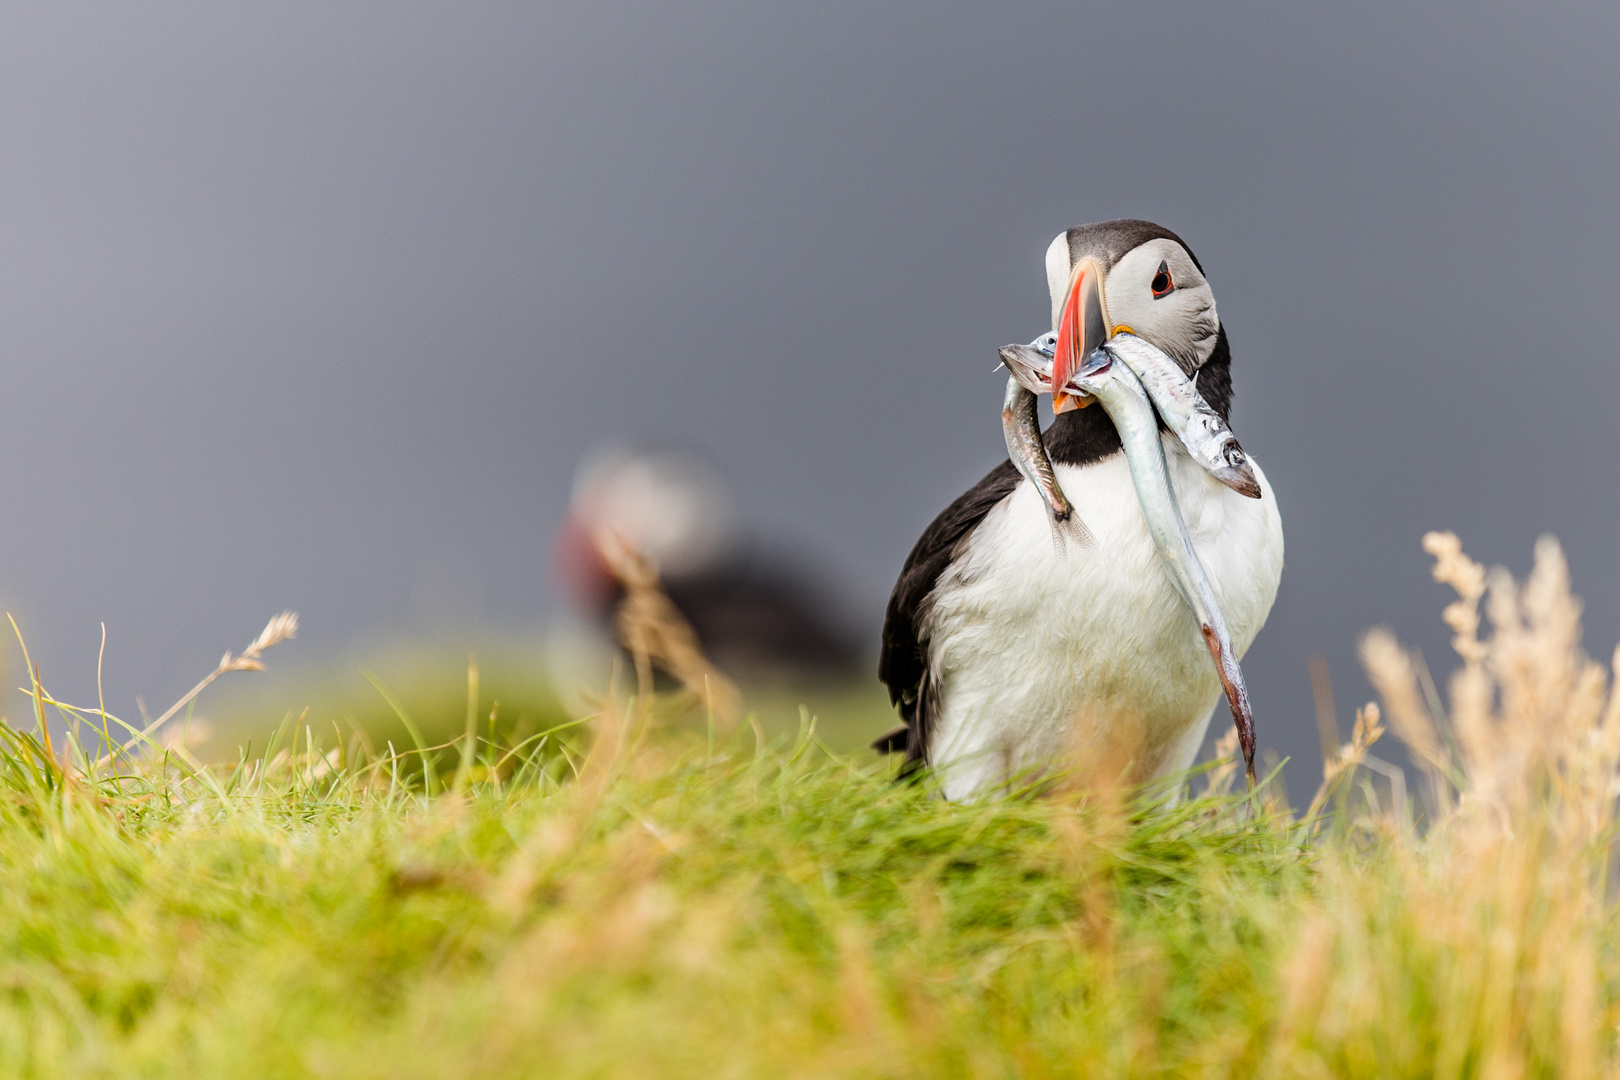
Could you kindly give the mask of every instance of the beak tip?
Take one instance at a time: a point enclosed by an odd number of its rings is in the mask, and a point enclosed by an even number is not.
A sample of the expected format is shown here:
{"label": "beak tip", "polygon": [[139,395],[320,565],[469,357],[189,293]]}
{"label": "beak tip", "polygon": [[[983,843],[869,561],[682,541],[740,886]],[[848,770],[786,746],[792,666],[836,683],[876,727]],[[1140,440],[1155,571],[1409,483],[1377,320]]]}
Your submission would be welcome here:
{"label": "beak tip", "polygon": [[1054,392],[1053,409],[1054,415],[1059,415],[1063,413],[1082,409],[1090,405],[1094,399],[1087,395],[1079,393],[1068,393]]}

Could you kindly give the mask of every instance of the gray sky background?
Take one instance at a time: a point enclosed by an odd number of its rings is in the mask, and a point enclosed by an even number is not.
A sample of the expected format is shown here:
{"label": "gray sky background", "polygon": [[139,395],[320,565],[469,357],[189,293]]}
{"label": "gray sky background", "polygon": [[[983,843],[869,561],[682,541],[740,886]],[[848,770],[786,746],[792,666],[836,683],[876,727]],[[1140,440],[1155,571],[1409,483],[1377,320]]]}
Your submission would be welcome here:
{"label": "gray sky background", "polygon": [[309,661],[379,637],[539,625],[559,601],[542,566],[580,452],[604,439],[683,438],[713,452],[741,485],[752,519],[839,572],[874,633],[892,577],[926,521],[1002,456],[993,347],[1046,328],[1043,250],[1060,228],[1107,217],[1146,216],[1182,233],[1207,267],[1234,348],[1235,430],[1268,470],[1284,512],[1289,561],[1276,611],[1246,662],[1265,746],[1315,759],[1306,655],[1328,655],[1344,712],[1367,695],[1352,653],[1361,630],[1383,621],[1450,668],[1420,533],[1454,527],[1475,556],[1524,572],[1539,532],[1561,537],[1588,605],[1588,647],[1604,658],[1620,633],[1615,264],[1620,231],[1620,9],[1613,4],[633,4],[7,4],[0,42],[0,453],[5,472],[0,598],[21,620],[50,686],[91,698],[100,622],[107,622],[109,706],[171,699],[284,606],[300,610],[306,630],[278,661]]}

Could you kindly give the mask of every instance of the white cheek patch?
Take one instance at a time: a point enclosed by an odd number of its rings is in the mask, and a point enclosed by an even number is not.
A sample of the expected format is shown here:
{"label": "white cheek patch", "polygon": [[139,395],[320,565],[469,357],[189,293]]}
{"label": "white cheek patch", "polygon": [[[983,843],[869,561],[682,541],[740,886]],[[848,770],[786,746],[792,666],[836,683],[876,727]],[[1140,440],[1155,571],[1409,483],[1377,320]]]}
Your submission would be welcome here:
{"label": "white cheek patch", "polygon": [[[1157,239],[1141,245],[1121,258],[1110,272],[1105,284],[1109,314],[1116,326],[1127,326],[1191,369],[1202,365],[1213,355],[1219,328],[1212,291],[1184,249],[1171,240]],[[1151,284],[1162,262],[1176,285],[1170,293],[1155,298]]]}

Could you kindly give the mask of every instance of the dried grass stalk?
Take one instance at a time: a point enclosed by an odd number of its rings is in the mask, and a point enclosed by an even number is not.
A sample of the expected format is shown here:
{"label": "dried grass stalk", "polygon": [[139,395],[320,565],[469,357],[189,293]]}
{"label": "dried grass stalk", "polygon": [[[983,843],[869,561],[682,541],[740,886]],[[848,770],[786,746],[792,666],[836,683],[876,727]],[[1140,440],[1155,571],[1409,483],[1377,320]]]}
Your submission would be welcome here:
{"label": "dried grass stalk", "polygon": [[655,666],[677,680],[705,706],[719,723],[730,728],[740,716],[740,696],[734,684],[707,659],[691,626],[661,588],[656,568],[617,534],[605,533],[597,541],[609,568],[626,593],[617,613],[617,629],[622,642],[635,662],[641,694],[648,695],[652,684],[652,670]]}
{"label": "dried grass stalk", "polygon": [[1339,748],[1334,756],[1324,762],[1324,779],[1306,814],[1306,821],[1314,820],[1325,805],[1329,797],[1343,779],[1351,775],[1356,767],[1365,763],[1370,749],[1384,733],[1381,710],[1376,703],[1369,703],[1363,708],[1358,710],[1353,729],[1351,741]]}
{"label": "dried grass stalk", "polygon": [[1378,627],[1364,635],[1360,649],[1361,657],[1372,682],[1382,698],[1390,720],[1397,734],[1408,746],[1424,766],[1432,771],[1444,772],[1449,764],[1443,752],[1435,722],[1423,700],[1411,658],[1399,644],[1393,633]]}
{"label": "dried grass stalk", "polygon": [[[295,612],[285,611],[271,618],[260,634],[236,657],[227,650],[216,668],[162,714],[139,731],[131,744],[149,742],[154,732],[194,701],[203,690],[222,675],[239,671],[264,671],[263,654],[269,649],[296,636],[298,618]],[[99,768],[112,760],[115,751],[105,755],[94,764]]]}
{"label": "dried grass stalk", "polygon": [[1238,764],[1239,736],[1235,727],[1225,732],[1217,741],[1214,748],[1214,760],[1220,763],[1209,769],[1207,795],[1229,795],[1237,774]]}

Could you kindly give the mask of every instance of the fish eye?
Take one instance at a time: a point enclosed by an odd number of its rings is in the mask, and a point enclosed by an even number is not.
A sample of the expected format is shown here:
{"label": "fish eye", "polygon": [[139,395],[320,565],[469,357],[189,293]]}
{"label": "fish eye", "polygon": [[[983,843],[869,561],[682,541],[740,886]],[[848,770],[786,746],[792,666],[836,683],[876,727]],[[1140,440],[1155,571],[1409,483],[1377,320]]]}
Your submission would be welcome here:
{"label": "fish eye", "polygon": [[1154,299],[1162,298],[1174,290],[1175,286],[1166,262],[1162,261],[1150,285]]}

